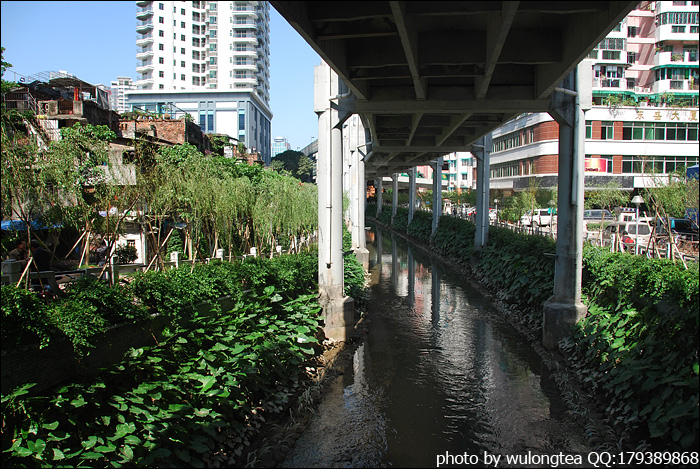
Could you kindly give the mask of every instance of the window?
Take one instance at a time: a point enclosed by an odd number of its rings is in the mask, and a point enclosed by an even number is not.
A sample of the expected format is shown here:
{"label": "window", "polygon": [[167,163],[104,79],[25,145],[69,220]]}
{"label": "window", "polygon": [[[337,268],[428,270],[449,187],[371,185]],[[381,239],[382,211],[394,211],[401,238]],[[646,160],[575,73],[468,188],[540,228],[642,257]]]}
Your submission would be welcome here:
{"label": "window", "polygon": [[588,55],[587,58],[592,59],[597,59],[598,57],[598,51],[597,49],[593,49]]}
{"label": "window", "polygon": [[601,125],[601,139],[604,140],[613,140],[614,138],[614,131],[613,122],[602,122]]}
{"label": "window", "polygon": [[186,75],[182,74],[180,76],[181,81],[185,81],[185,76]]}
{"label": "window", "polygon": [[603,59],[606,60],[619,60],[621,52],[617,51],[603,50]]}
{"label": "window", "polygon": [[185,35],[181,35],[181,41],[185,41],[186,40]]}
{"label": "window", "polygon": [[180,65],[183,69],[185,66],[185,61],[181,61],[180,64]]}
{"label": "window", "polygon": [[159,17],[159,23],[164,24],[164,19],[163,17]]}
{"label": "window", "polygon": [[199,51],[193,51],[192,54],[192,58],[196,60],[199,60]]}
{"label": "window", "polygon": [[164,85],[162,84],[160,84],[159,87],[159,89],[164,89]]}
{"label": "window", "polygon": [[158,44],[159,51],[160,49],[161,51],[164,50],[164,45],[162,44]]}
{"label": "window", "polygon": [[182,15],[185,15],[185,9],[181,9],[180,12]]}
{"label": "window", "polygon": [[181,23],[181,28],[185,28],[186,27],[185,22],[181,22],[180,25]]}
{"label": "window", "polygon": [[215,57],[210,57],[210,62],[209,60],[210,65],[216,65],[217,63],[217,58]]}
{"label": "window", "polygon": [[215,16],[210,16],[209,20],[210,24],[217,24],[217,17]]}
{"label": "window", "polygon": [[681,26],[673,25],[672,28],[672,33],[685,33],[685,26]]}
{"label": "window", "polygon": [[690,33],[693,34],[697,34],[699,30],[698,26],[692,26],[691,24],[690,29]]}
{"label": "window", "polygon": [[159,64],[164,64],[164,59],[163,57],[159,57],[158,60],[159,60]]}
{"label": "window", "polygon": [[633,64],[637,62],[637,54],[634,52],[628,52],[627,55],[627,63],[629,64]]}
{"label": "window", "polygon": [[159,76],[160,78],[164,78],[164,73],[163,71],[159,71]]}
{"label": "window", "polygon": [[209,72],[209,78],[212,79],[217,77],[217,72],[212,70],[212,71]]}
{"label": "window", "polygon": [[592,138],[592,122],[590,121],[586,121],[586,138]]}
{"label": "window", "polygon": [[164,10],[164,5],[163,3],[159,3],[159,10]]}
{"label": "window", "polygon": [[606,38],[599,44],[598,49],[617,50],[625,50],[625,39],[621,38]]}
{"label": "window", "polygon": [[159,37],[164,37],[164,31],[160,30],[158,32]]}
{"label": "window", "polygon": [[181,48],[180,54],[181,53],[183,55],[187,54],[186,53],[185,48]]}
{"label": "window", "polygon": [[629,26],[628,29],[627,33],[627,37],[633,38],[636,37],[637,33],[637,27],[635,26]]}

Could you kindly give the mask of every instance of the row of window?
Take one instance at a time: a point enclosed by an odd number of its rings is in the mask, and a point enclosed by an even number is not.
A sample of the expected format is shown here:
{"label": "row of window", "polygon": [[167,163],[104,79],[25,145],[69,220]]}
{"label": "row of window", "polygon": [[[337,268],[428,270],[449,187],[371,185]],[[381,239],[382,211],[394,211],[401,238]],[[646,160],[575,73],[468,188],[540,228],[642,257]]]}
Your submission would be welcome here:
{"label": "row of window", "polygon": [[[698,164],[698,157],[668,156],[622,156],[621,174],[655,174],[670,173],[674,171],[683,169]],[[522,176],[534,174],[534,161],[529,160],[521,162],[511,162],[491,166],[490,171],[490,178]],[[586,155],[586,161],[602,161],[604,166],[594,165],[597,170],[604,168],[604,172],[613,173],[613,155],[603,155],[599,158],[592,158],[591,155]]]}
{"label": "row of window", "polygon": [[[689,79],[691,75],[691,69],[687,68],[661,68],[656,70],[655,71],[655,75],[656,81],[668,79],[674,80],[678,80]],[[696,81],[698,77],[698,70],[693,68],[693,76]]]}
{"label": "row of window", "polygon": [[514,148],[534,142],[534,127],[532,127],[523,131],[515,131],[497,138],[492,141],[492,153],[508,150]]}
{"label": "row of window", "polygon": [[[686,26],[673,25],[672,28],[672,33],[685,33],[686,31]],[[698,26],[692,26],[692,24],[689,28],[690,33],[693,34],[697,34],[698,32]]]}
{"label": "row of window", "polygon": [[[690,123],[666,122],[624,122],[622,140],[654,140],[677,141],[698,141],[698,124]],[[614,129],[613,122],[607,121],[601,122],[601,140],[614,140]],[[586,121],[586,138],[592,139],[592,121]]]}
{"label": "row of window", "polygon": [[675,24],[700,24],[698,12],[667,12],[656,15],[656,25]]}
{"label": "row of window", "polygon": [[661,156],[622,156],[622,173],[628,174],[632,173],[636,174],[643,173],[651,174],[652,173],[668,173],[698,164],[698,157]]}

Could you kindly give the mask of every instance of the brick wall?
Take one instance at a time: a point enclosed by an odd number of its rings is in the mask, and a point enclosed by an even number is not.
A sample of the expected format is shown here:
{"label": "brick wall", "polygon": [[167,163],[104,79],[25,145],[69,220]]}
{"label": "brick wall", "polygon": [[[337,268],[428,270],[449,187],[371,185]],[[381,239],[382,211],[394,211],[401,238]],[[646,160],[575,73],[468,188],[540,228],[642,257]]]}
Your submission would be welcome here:
{"label": "brick wall", "polygon": [[602,126],[601,125],[601,121],[592,121],[592,139],[597,140],[602,140],[601,131]]}
{"label": "brick wall", "polygon": [[559,135],[559,124],[555,121],[548,121],[536,125],[534,129],[535,133],[534,137],[534,141],[537,142],[545,140],[557,140]]}
{"label": "brick wall", "polygon": [[623,122],[621,121],[616,121],[614,122],[613,123],[613,136],[614,140],[623,140]]}
{"label": "brick wall", "polygon": [[534,166],[534,174],[541,174],[558,173],[558,155],[542,155],[542,156],[535,158]]}
{"label": "brick wall", "polygon": [[620,155],[614,155],[613,158],[613,174],[621,174],[622,172],[622,156]]}

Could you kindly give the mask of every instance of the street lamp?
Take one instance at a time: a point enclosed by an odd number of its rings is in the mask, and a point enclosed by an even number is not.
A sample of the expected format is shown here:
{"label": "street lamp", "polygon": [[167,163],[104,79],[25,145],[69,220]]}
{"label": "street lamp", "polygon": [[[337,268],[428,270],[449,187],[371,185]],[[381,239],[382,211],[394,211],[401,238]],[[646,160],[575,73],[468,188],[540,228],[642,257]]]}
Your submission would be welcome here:
{"label": "street lamp", "polygon": [[498,205],[499,201],[497,197],[495,200],[494,198],[495,210],[496,218],[495,222],[497,222],[494,224],[498,225]]}
{"label": "street lamp", "polygon": [[636,225],[635,248],[635,254],[638,254],[638,248],[639,226],[639,208],[640,204],[644,203],[644,199],[639,195],[637,195],[630,201],[636,205]]}

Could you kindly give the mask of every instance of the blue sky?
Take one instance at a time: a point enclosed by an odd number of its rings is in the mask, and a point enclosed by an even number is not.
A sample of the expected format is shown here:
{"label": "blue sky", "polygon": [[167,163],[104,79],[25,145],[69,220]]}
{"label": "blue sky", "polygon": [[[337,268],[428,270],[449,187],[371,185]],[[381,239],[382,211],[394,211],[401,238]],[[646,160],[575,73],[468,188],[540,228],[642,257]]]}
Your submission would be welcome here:
{"label": "blue sky", "polygon": [[[131,1],[104,2],[100,1],[81,2],[55,1],[49,2],[1,1],[1,44],[5,49],[4,60],[12,64],[12,69],[3,77],[8,80],[14,80],[13,71],[28,77],[39,72],[64,70],[90,83],[108,85],[119,76],[129,76],[136,80],[136,4]],[[270,41],[271,45],[271,79],[272,136],[286,136],[293,150],[300,149],[317,137],[317,118],[313,110],[313,67],[320,64],[320,58],[292,27],[271,7]]]}

